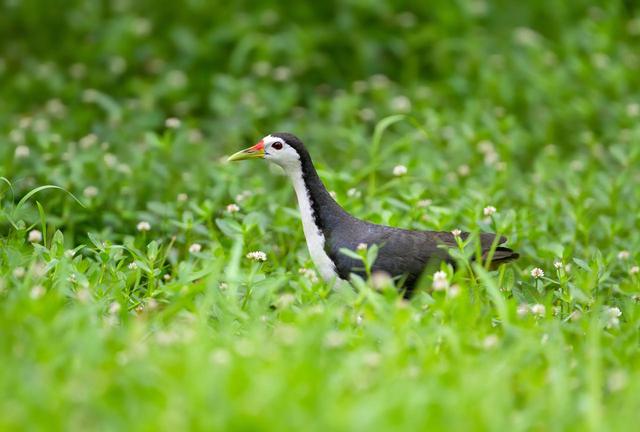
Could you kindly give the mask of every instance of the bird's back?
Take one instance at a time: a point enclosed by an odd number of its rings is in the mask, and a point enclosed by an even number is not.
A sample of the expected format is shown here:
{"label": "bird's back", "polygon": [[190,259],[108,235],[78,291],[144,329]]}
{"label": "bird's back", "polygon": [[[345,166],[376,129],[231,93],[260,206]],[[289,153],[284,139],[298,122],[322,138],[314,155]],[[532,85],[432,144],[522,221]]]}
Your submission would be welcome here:
{"label": "bird's back", "polygon": [[[362,263],[340,252],[343,247],[355,251],[359,244],[378,245],[380,249],[376,260],[373,266],[373,271],[383,271],[394,277],[406,276],[405,285],[410,290],[425,269],[432,266],[436,268],[444,261],[455,264],[447,249],[458,247],[455,236],[451,232],[429,231],[415,231],[374,224],[353,218],[349,223],[342,224],[334,229],[328,236],[326,246],[327,252],[335,264],[338,275],[344,279],[348,279],[350,273],[363,274]],[[493,263],[507,262],[519,256],[508,248],[497,246],[492,259]],[[479,240],[483,255],[487,254],[491,249],[496,238],[496,234],[482,233]],[[501,237],[496,241],[496,246],[505,242],[506,237]],[[461,233],[459,237],[463,240],[468,239],[469,233]]]}

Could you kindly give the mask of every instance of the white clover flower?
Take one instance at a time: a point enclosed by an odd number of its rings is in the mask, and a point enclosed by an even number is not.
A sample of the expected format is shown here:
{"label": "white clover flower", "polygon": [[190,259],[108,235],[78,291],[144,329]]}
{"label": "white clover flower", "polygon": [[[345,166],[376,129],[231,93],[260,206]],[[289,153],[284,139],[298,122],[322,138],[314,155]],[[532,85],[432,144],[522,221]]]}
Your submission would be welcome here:
{"label": "white clover flower", "polygon": [[262,77],[268,75],[271,70],[271,64],[265,61],[258,61],[252,66],[252,70],[255,75]]}
{"label": "white clover flower", "polygon": [[117,157],[114,154],[110,153],[106,153],[103,157],[104,162],[107,167],[111,168],[117,165],[118,161]]}
{"label": "white clover flower", "polygon": [[456,228],[457,229],[452,230],[451,233],[454,237],[461,237],[459,236],[463,233],[462,232],[461,230]]}
{"label": "white clover flower", "polygon": [[115,301],[109,304],[108,310],[109,314],[117,314],[121,309],[121,305],[119,302]]}
{"label": "white clover flower", "polygon": [[633,275],[640,273],[640,267],[636,265],[637,266],[632,266],[629,271],[630,274]]}
{"label": "white clover flower", "polygon": [[86,149],[90,148],[91,147],[97,143],[98,139],[98,138],[95,134],[91,133],[79,139],[79,144],[81,148]]}
{"label": "white clover flower", "polygon": [[354,188],[350,188],[347,192],[347,196],[350,197],[358,198],[361,196],[361,192],[358,189]]}
{"label": "white clover flower", "polygon": [[433,274],[433,284],[432,286],[435,291],[440,291],[445,290],[449,287],[448,276],[446,272],[442,271],[438,271]]}
{"label": "white clover flower", "polygon": [[460,165],[457,169],[457,171],[460,176],[465,177],[469,175],[470,173],[470,168],[468,165],[464,164],[462,165]]}
{"label": "white clover flower", "polygon": [[530,309],[529,305],[525,304],[519,304],[517,308],[517,314],[519,317],[523,317],[527,315],[530,311]]}
{"label": "white clover flower", "polygon": [[166,282],[167,281],[171,280],[171,275],[169,273],[165,273],[163,276],[163,278]]}
{"label": "white clover flower", "polygon": [[499,342],[499,338],[495,335],[490,335],[486,337],[485,338],[482,344],[484,349],[487,350],[491,349],[497,346]]}
{"label": "white clover flower", "polygon": [[405,113],[410,111],[412,106],[410,99],[408,97],[401,95],[394,97],[391,101],[391,109],[398,112]]}
{"label": "white clover flower", "polygon": [[386,87],[390,84],[390,80],[386,75],[380,74],[375,74],[370,77],[371,86],[374,87],[372,88],[381,89]]}
{"label": "white clover flower", "polygon": [[246,258],[250,260],[263,262],[267,260],[267,254],[261,251],[255,251],[247,253]]}
{"label": "white clover flower", "polygon": [[398,177],[406,175],[408,171],[406,166],[402,165],[398,165],[393,168],[393,175]]}
{"label": "white clover flower", "polygon": [[605,307],[605,316],[607,319],[606,328],[617,328],[620,322],[619,318],[622,314],[622,311],[617,307]]}
{"label": "white clover flower", "polygon": [[544,316],[546,312],[546,309],[544,305],[540,304],[535,304],[531,306],[530,310],[532,314],[539,316]]}
{"label": "white clover flower", "polygon": [[35,285],[30,291],[29,297],[34,300],[41,298],[46,292],[45,288],[40,285]]}
{"label": "white clover flower", "polygon": [[483,211],[484,216],[490,216],[495,214],[497,210],[496,209],[494,206],[488,206],[484,208]]}
{"label": "white clover flower", "polygon": [[21,266],[15,268],[12,273],[14,277],[19,278],[23,278],[26,273],[26,271],[23,266],[22,268]]}
{"label": "white clover flower", "polygon": [[384,288],[392,285],[393,281],[392,277],[388,273],[384,271],[375,271],[371,276],[371,284],[373,288],[377,290],[381,290]]}
{"label": "white clover flower", "polygon": [[343,332],[338,331],[334,330],[327,333],[325,337],[324,342],[325,347],[330,348],[336,348],[340,347],[346,343],[346,338]]}
{"label": "white clover flower", "polygon": [[168,128],[173,129],[177,129],[181,126],[181,122],[178,118],[172,117],[165,119],[165,126]]}
{"label": "white clover flower", "polygon": [[366,243],[359,243],[357,246],[357,251],[363,251],[367,250],[368,246]]}
{"label": "white clover flower", "polygon": [[622,311],[617,307],[606,307],[605,310],[607,316],[612,317],[618,318],[619,317],[622,315]]}
{"label": "white clover flower", "polygon": [[291,77],[291,69],[285,66],[277,66],[273,71],[273,79],[277,81],[285,81]]}
{"label": "white clover flower", "polygon": [[134,270],[138,268],[138,266],[136,262],[131,262],[128,266],[128,267],[130,270]]}
{"label": "white clover flower", "polygon": [[629,258],[630,256],[630,252],[626,250],[622,250],[617,254],[617,258],[620,260],[625,260]]}
{"label": "white clover flower", "polygon": [[92,198],[98,195],[99,191],[95,186],[87,186],[83,191],[83,195],[88,198]]}
{"label": "white clover flower", "polygon": [[179,193],[177,196],[177,201],[180,202],[184,202],[188,200],[188,195],[185,193]]}
{"label": "white clover flower", "polygon": [[308,279],[313,283],[315,283],[319,280],[316,272],[312,269],[304,268],[299,268],[299,273],[304,276]]}
{"label": "white clover flower", "polygon": [[233,203],[226,206],[226,212],[232,214],[240,211],[240,207],[237,204]]}
{"label": "white clover flower", "polygon": [[32,243],[38,243],[42,241],[42,233],[38,230],[33,230],[29,231],[28,237],[28,241]]}
{"label": "white clover flower", "polygon": [[201,244],[197,243],[192,243],[189,248],[189,252],[193,254],[198,253],[202,250],[202,248]]}
{"label": "white clover flower", "polygon": [[554,264],[553,264],[555,268],[559,270],[563,268],[563,263],[560,261],[555,261]]}
{"label": "white clover flower", "polygon": [[151,231],[151,226],[149,222],[145,221],[141,221],[136,225],[136,229],[141,232]]}
{"label": "white clover flower", "polygon": [[12,143],[17,144],[23,144],[25,140],[25,135],[23,130],[19,129],[14,129],[9,132],[9,139]]}
{"label": "white clover flower", "polygon": [[29,157],[30,153],[30,148],[24,145],[20,145],[18,146],[17,146],[14,153],[14,157],[17,159],[25,158]]}
{"label": "white clover flower", "polygon": [[544,277],[544,272],[542,269],[535,267],[537,268],[532,269],[530,273],[532,278],[538,279]]}
{"label": "white clover flower", "polygon": [[363,121],[366,122],[374,120],[376,118],[376,114],[374,110],[370,108],[364,108],[360,110],[359,109],[358,114],[359,118]]}

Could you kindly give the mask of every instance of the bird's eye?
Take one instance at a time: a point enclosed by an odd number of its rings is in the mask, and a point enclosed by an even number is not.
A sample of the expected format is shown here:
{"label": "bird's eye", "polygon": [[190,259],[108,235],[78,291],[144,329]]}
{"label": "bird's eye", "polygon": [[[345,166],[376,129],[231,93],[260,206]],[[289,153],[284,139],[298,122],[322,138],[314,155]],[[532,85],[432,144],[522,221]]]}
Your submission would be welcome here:
{"label": "bird's eye", "polygon": [[283,144],[280,142],[275,142],[270,146],[274,149],[277,150],[281,150],[283,148]]}

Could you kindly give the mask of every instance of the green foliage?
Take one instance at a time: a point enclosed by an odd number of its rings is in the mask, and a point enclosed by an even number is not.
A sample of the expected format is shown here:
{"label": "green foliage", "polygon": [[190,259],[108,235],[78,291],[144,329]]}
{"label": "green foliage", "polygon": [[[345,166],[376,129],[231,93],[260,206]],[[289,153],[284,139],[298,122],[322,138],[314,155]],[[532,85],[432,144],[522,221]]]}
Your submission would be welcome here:
{"label": "green foliage", "polygon": [[[111,430],[628,430],[640,408],[640,356],[638,350],[640,275],[639,175],[640,157],[640,16],[634,2],[519,2],[487,1],[274,3],[270,2],[26,1],[0,0],[0,355],[0,429]],[[307,253],[292,190],[286,179],[260,161],[227,164],[226,156],[275,131],[292,131],[306,142],[326,184],[348,211],[371,221],[414,229],[489,231],[505,234],[522,259],[493,272],[467,261],[476,243],[459,242],[458,268],[428,269],[415,296],[407,301],[378,273],[335,289],[319,280]],[[378,252],[375,246],[344,252],[361,261],[368,274]]]}

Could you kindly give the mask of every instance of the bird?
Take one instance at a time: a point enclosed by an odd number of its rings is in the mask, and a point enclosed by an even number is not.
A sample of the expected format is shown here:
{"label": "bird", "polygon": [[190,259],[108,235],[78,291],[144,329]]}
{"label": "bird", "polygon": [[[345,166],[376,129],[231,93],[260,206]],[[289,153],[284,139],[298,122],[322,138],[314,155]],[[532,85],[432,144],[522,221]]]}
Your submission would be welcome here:
{"label": "bird", "polygon": [[[382,272],[400,282],[400,287],[407,296],[411,295],[419,279],[427,267],[446,262],[455,267],[455,260],[447,250],[457,247],[457,237],[464,241],[471,235],[466,232],[455,232],[411,230],[376,224],[356,218],[341,207],[327,190],[315,168],[308,150],[300,139],[291,133],[273,133],[264,137],[256,144],[229,157],[227,161],[237,161],[251,159],[262,159],[280,166],[289,178],[293,186],[297,200],[308,251],[315,266],[322,278],[329,283],[348,281],[352,273],[366,278],[363,262],[351,254],[344,253],[344,248],[355,252],[359,247],[376,245],[379,251],[371,269],[371,273]],[[507,241],[506,237],[490,233],[480,233],[479,240],[483,260],[490,260],[491,268],[517,259],[520,254],[502,245]]]}

